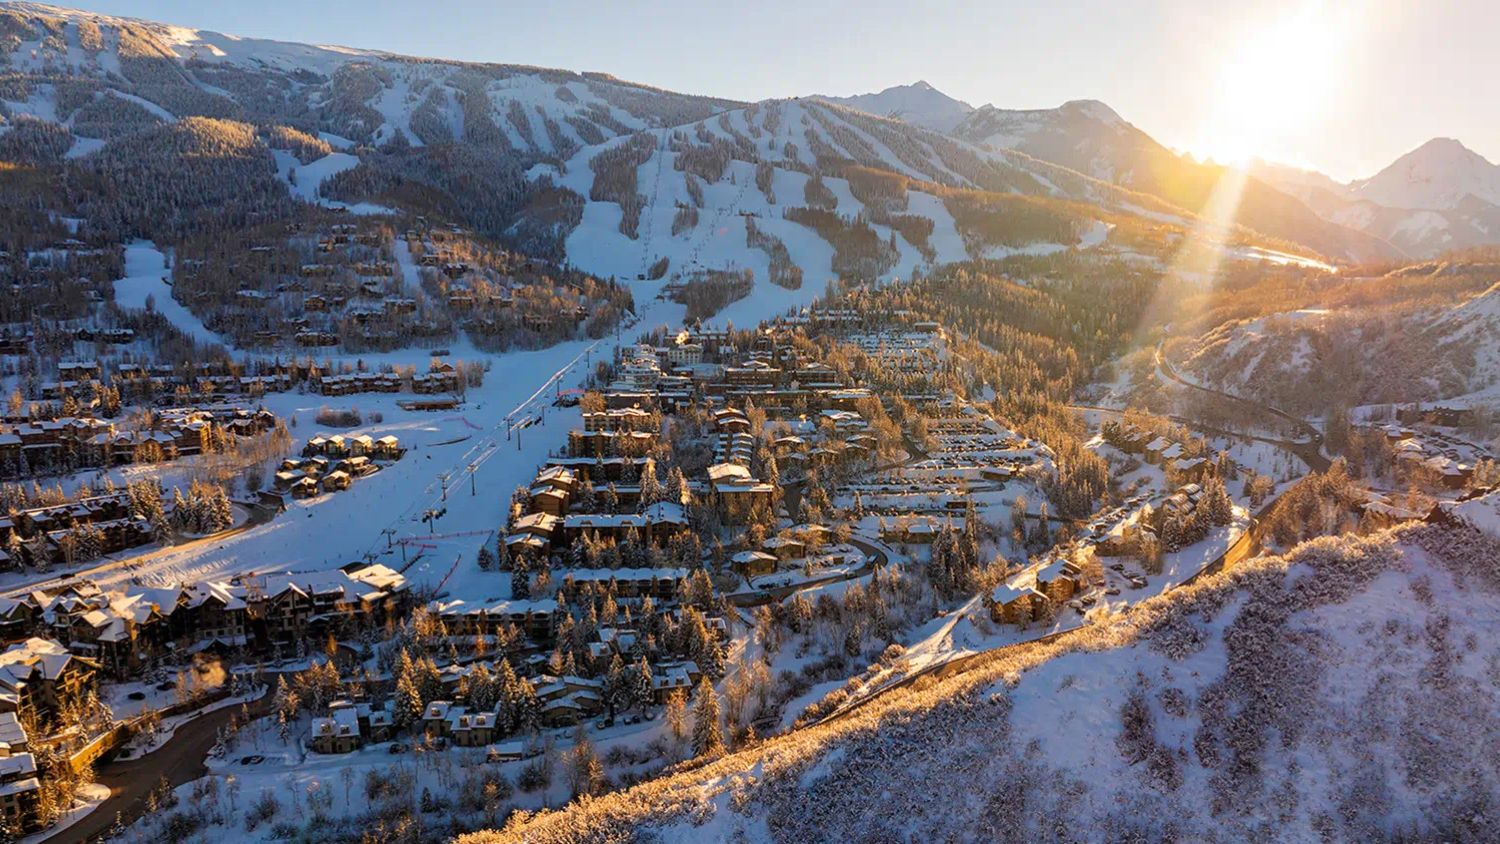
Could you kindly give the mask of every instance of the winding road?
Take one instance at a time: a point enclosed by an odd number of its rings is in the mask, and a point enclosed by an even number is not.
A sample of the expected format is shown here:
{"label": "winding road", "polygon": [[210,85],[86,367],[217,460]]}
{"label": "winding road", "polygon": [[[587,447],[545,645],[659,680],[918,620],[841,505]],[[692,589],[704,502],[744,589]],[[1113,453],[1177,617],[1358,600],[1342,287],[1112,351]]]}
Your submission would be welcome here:
{"label": "winding road", "polygon": [[[1281,439],[1216,431],[1227,436],[1237,436],[1276,445],[1298,456],[1314,471],[1325,471],[1332,463],[1322,452],[1323,435],[1305,420],[1270,406],[1260,404],[1245,398],[1192,383],[1180,377],[1165,356],[1160,343],[1156,350],[1157,375],[1163,380],[1248,407],[1258,413],[1266,413],[1290,423],[1302,436],[1297,439]],[[871,694],[848,703],[818,721],[823,724],[848,717],[872,701],[898,689],[910,687],[924,678],[937,681],[964,673],[1012,649],[1050,641],[1081,628],[1070,628],[1018,643],[1012,643],[962,656],[929,666],[877,690]],[[1221,554],[1180,583],[1170,588],[1180,588],[1234,566],[1261,553],[1264,519],[1279,500],[1279,495],[1265,502],[1252,517],[1249,528]],[[1118,409],[1076,405],[1075,409],[1121,413]],[[1176,421],[1197,425],[1184,417],[1171,417]]]}
{"label": "winding road", "polygon": [[[138,758],[107,763],[99,768],[96,781],[110,789],[110,795],[85,817],[43,840],[47,844],[67,842],[89,842],[106,839],[119,818],[127,824],[144,814],[148,796],[164,777],[173,788],[208,774],[205,759],[217,740],[219,731],[240,711],[240,705],[229,705],[203,714],[178,726],[169,739],[154,751]],[[272,698],[268,684],[265,693],[246,705],[252,718],[269,714]]]}
{"label": "winding road", "polygon": [[1155,352],[1156,373],[1160,379],[1200,393],[1213,396],[1247,408],[1258,414],[1267,414],[1286,422],[1302,435],[1299,439],[1290,440],[1259,437],[1252,438],[1280,446],[1297,455],[1314,471],[1322,472],[1329,468],[1331,461],[1322,453],[1323,435],[1319,430],[1304,419],[1267,404],[1260,403],[1234,394],[1200,385],[1181,377],[1164,353],[1164,340],[1157,345]]}

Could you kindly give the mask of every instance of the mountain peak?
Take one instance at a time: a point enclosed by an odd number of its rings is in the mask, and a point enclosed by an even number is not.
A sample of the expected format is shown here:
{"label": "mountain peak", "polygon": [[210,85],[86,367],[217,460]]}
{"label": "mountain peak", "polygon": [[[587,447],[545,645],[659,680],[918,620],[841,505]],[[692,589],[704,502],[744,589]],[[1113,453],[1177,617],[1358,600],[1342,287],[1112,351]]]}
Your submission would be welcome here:
{"label": "mountain peak", "polygon": [[1116,112],[1102,101],[1090,99],[1069,100],[1060,107],[1059,111],[1070,111],[1085,115],[1101,122],[1116,125],[1125,123],[1124,119]]}
{"label": "mountain peak", "polygon": [[1412,154],[1426,152],[1470,154],[1477,156],[1458,139],[1445,137],[1434,137],[1414,150]]}
{"label": "mountain peak", "polygon": [[1353,184],[1352,191],[1357,197],[1395,208],[1416,209],[1454,209],[1470,195],[1491,204],[1500,205],[1500,168],[1454,138],[1435,137],[1405,154],[1373,177]]}
{"label": "mountain peak", "polygon": [[877,93],[863,94],[846,97],[821,97],[823,100],[881,116],[902,120],[913,125],[942,132],[950,131],[975,109],[969,104],[946,95],[923,79],[913,83],[889,87]]}

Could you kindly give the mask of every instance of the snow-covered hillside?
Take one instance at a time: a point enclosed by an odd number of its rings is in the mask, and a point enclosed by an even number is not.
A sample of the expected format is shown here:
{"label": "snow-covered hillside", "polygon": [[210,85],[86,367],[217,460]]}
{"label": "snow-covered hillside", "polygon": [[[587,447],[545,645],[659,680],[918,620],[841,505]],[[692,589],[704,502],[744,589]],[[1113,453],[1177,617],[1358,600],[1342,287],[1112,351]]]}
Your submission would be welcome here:
{"label": "snow-covered hillside", "polygon": [[875,93],[841,97],[819,96],[824,100],[869,113],[900,120],[916,126],[942,132],[950,132],[975,110],[969,103],[948,96],[923,80],[908,85],[894,86]]}
{"label": "snow-covered hillside", "polygon": [[[783,293],[784,308],[820,294],[826,281],[841,276],[885,279],[908,276],[916,267],[971,258],[953,215],[939,194],[943,187],[1000,189],[1105,204],[1124,201],[1107,186],[1070,174],[1072,182],[1057,177],[1057,169],[1022,156],[985,151],[909,125],[816,101],[767,101],[691,124],[585,147],[560,165],[538,164],[528,174],[587,197],[580,223],[566,240],[569,261],[588,272],[628,278],[644,277],[661,259],[667,259],[666,275],[686,277],[702,269],[751,269],[760,285],[771,284],[773,256],[782,251],[803,273],[800,291]],[[1104,238],[1085,239],[1098,225],[1080,224],[1078,236],[1050,248],[1097,245]],[[826,218],[789,219],[809,210],[832,212],[842,223]],[[852,236],[850,227],[867,226],[874,238]],[[749,243],[752,226],[760,246]]]}
{"label": "snow-covered hillside", "polygon": [[1284,557],[1260,558],[1049,643],[1012,649],[987,664],[925,690],[896,693],[846,719],[779,739],[703,767],[465,841],[744,840],[1148,841],[1311,840],[1491,840],[1500,835],[1500,772],[1493,763],[1500,738],[1500,645],[1500,540],[1467,526],[1416,526],[1365,539],[1317,539]]}
{"label": "snow-covered hillside", "polygon": [[684,123],[736,105],[728,101],[678,94],[624,82],[608,76],[512,65],[489,65],[414,58],[373,51],[240,37],[186,27],[27,3],[8,3],[0,12],[8,39],[0,39],[1,65],[26,73],[63,73],[132,90],[168,115],[190,113],[314,124],[323,131],[358,141],[384,143],[400,135],[413,146],[462,139],[536,156],[566,155],[576,148],[644,128]]}
{"label": "snow-covered hillside", "polygon": [[[1014,110],[985,106],[973,112],[954,130],[956,135],[981,145],[1004,149],[1017,149],[1037,157],[1071,166],[1094,177],[1126,185],[1130,185],[1130,173],[1120,167],[1125,152],[1133,147],[1154,142],[1125,121],[1104,103],[1090,100],[1069,101],[1056,109]],[[1064,152],[1063,145],[1075,147],[1072,151]]]}
{"label": "snow-covered hillside", "polygon": [[[1435,306],[1428,304],[1382,308],[1307,309],[1224,323],[1175,351],[1172,360],[1182,375],[1197,383],[1255,398],[1293,412],[1320,415],[1336,397],[1351,406],[1416,401],[1466,402],[1500,406],[1500,284],[1453,305]],[[1472,278],[1488,279],[1492,272],[1482,266],[1473,268]]]}

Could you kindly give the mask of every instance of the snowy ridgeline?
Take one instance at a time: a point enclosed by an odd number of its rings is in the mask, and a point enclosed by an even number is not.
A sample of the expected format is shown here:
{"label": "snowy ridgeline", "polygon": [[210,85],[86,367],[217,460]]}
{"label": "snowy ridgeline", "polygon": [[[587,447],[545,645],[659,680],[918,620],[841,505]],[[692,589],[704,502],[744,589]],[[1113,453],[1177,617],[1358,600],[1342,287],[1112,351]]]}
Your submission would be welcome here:
{"label": "snowy ridgeline", "polygon": [[603,841],[628,830],[663,840],[1048,840],[1063,822],[1077,840],[1384,840],[1397,833],[1423,840],[1495,840],[1500,834],[1500,783],[1493,760],[1500,729],[1500,648],[1492,634],[1500,617],[1500,539],[1468,527],[1416,525],[1367,539],[1322,539],[1286,556],[1262,558],[1045,645],[1024,646],[933,688],[889,695],[846,720],[789,735],[708,766],[537,820],[507,836],[481,833],[465,841]]}

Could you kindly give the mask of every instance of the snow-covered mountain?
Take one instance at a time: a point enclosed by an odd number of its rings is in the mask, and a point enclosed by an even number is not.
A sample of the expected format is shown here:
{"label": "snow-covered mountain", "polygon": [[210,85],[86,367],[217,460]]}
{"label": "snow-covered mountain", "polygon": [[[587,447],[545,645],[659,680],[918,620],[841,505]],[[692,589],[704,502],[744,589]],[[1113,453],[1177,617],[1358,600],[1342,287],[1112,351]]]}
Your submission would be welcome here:
{"label": "snow-covered mountain", "polygon": [[1500,513],[1494,495],[1459,506],[1452,525],[1411,525],[1367,538],[1315,539],[1283,557],[1261,557],[1110,616],[1053,642],[1010,649],[951,679],[888,694],[845,718],[799,731],[635,787],[460,839],[461,844],[625,841],[1236,841],[1493,840],[1500,836],[1500,777],[1493,758],[1500,735],[1500,647],[1492,633],[1500,617]]}
{"label": "snow-covered mountain", "polygon": [[1069,101],[1056,109],[1010,110],[987,105],[976,110],[954,129],[955,135],[975,143],[996,148],[1019,150],[1033,156],[1065,165],[1098,178],[1127,185],[1131,182],[1131,170],[1120,166],[1159,146],[1154,140],[1125,121],[1104,103],[1092,100]]}
{"label": "snow-covered mountain", "polygon": [[1326,220],[1385,239],[1413,257],[1428,257],[1454,250],[1500,243],[1500,168],[1454,139],[1438,138],[1406,154],[1370,178],[1343,184],[1319,173],[1271,164],[1257,164],[1256,176],[1301,200]]}
{"label": "snow-covered mountain", "polygon": [[[567,238],[567,255],[576,266],[596,274],[631,277],[646,274],[664,260],[667,273],[690,273],[705,269],[751,269],[761,285],[787,279],[777,265],[796,265],[799,288],[781,294],[787,304],[818,295],[831,278],[904,278],[923,265],[1030,252],[1036,254],[1102,245],[1109,230],[1101,218],[1114,214],[1136,215],[1136,203],[1152,201],[1060,167],[1008,151],[985,150],[927,130],[813,98],[762,102],[682,126],[630,136],[583,148],[563,162],[535,165],[527,175],[586,198],[578,224]],[[1072,201],[1051,206],[1061,227],[1055,236],[1007,230],[1002,218],[979,227],[968,203],[955,189]],[[1153,213],[1173,212],[1160,204]]]}
{"label": "snow-covered mountain", "polygon": [[[992,150],[1012,150],[1194,210],[1204,208],[1223,174],[1223,168],[1201,164],[1171,151],[1096,99],[1071,101],[1052,109],[1012,110],[986,105],[973,109],[922,82],[873,94],[836,99],[845,105],[947,132],[961,140]],[[1265,234],[1307,246],[1339,260],[1363,260],[1397,257],[1402,251],[1387,241],[1320,216],[1299,199],[1259,179],[1251,179],[1244,191],[1235,221]],[[945,129],[946,122],[965,109],[962,119]]]}
{"label": "snow-covered mountain", "polygon": [[[204,116],[242,124],[269,138],[277,126],[314,136],[336,160],[271,163],[302,199],[371,208],[418,204],[547,257],[565,257],[594,272],[634,277],[667,258],[673,272],[791,262],[804,271],[811,286],[832,275],[883,276],[930,262],[1102,243],[1108,214],[1178,226],[1203,205],[1218,175],[1207,171],[1159,182],[1138,175],[1157,172],[1158,156],[1176,166],[1182,162],[1100,103],[1078,102],[1050,111],[972,110],[922,82],[857,99],[864,111],[820,100],[752,105],[655,89],[595,73],[414,58],[353,48],[285,43],[26,3],[0,5],[0,62],[14,72],[0,92],[0,118],[14,126],[32,117],[25,142],[54,160],[91,156],[154,124]],[[1324,221],[1284,194],[1248,192],[1238,222],[1262,236],[1341,260],[1381,254],[1386,245]],[[1044,232],[1017,236],[1020,209],[989,208],[958,221],[949,205],[976,202],[918,185],[908,199],[905,181],[1100,205],[1094,216],[1052,205]],[[846,223],[789,223],[786,209],[810,207],[846,217]],[[851,165],[892,175],[845,185]],[[709,232],[742,234],[710,243],[689,219],[696,212]],[[752,238],[741,220],[768,220]],[[808,250],[792,247],[821,225]],[[884,249],[865,243],[872,234],[884,239]],[[631,178],[620,162],[639,162]],[[921,125],[951,126],[951,136]],[[823,188],[803,189],[817,175]]]}
{"label": "snow-covered mountain", "polygon": [[901,120],[916,126],[946,133],[951,132],[969,115],[975,110],[969,103],[949,97],[923,80],[912,84],[891,87],[877,93],[841,97],[819,96],[824,100],[880,116]]}
{"label": "snow-covered mountain", "polygon": [[95,83],[94,98],[111,91],[154,105],[159,116],[170,118],[194,115],[282,123],[329,133],[358,143],[383,144],[397,139],[415,147],[463,140],[496,150],[530,156],[566,156],[579,147],[643,129],[688,122],[740,104],[733,101],[675,93],[622,81],[607,75],[511,65],[479,64],[417,58],[337,46],[317,46],[227,35],[206,30],[27,3],[0,4],[0,69],[35,75],[39,82],[4,93],[4,112],[69,122],[85,103],[75,91],[59,92],[40,78],[63,76]]}
{"label": "snow-covered mountain", "polygon": [[1404,155],[1372,177],[1350,184],[1351,198],[1368,200],[1386,207],[1405,209],[1458,209],[1470,195],[1492,205],[1500,205],[1500,168],[1453,138],[1436,138]]}
{"label": "snow-covered mountain", "polygon": [[[975,110],[953,131],[956,136],[985,147],[1016,150],[1161,199],[1184,208],[1203,209],[1225,173],[1222,167],[1199,163],[1171,151],[1102,102],[1080,99],[1050,110],[1006,110],[987,106]],[[1400,251],[1386,241],[1319,216],[1301,200],[1255,177],[1245,183],[1235,221],[1265,234],[1308,245],[1336,259],[1364,260],[1396,256]]]}

